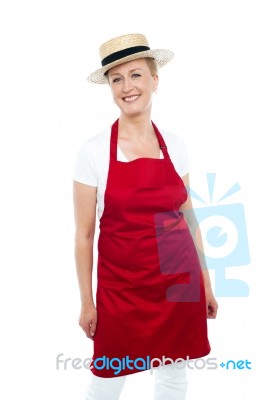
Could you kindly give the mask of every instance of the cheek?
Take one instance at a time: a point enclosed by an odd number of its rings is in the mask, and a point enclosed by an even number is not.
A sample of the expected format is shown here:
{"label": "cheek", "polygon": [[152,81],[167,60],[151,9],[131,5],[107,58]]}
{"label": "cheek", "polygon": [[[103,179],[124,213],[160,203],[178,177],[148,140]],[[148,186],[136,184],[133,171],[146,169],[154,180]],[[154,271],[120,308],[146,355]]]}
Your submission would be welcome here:
{"label": "cheek", "polygon": [[154,87],[152,84],[149,88],[148,86],[147,92],[149,96],[152,96],[154,92]]}
{"label": "cheek", "polygon": [[146,89],[148,93],[152,94],[154,92],[155,84],[153,81],[148,82],[150,83],[147,82]]}
{"label": "cheek", "polygon": [[120,92],[120,88],[118,87],[113,87],[115,86],[111,87],[111,94],[113,98],[118,97]]}
{"label": "cheek", "polygon": [[117,99],[116,98],[116,94],[115,90],[111,88],[111,95],[113,100]]}

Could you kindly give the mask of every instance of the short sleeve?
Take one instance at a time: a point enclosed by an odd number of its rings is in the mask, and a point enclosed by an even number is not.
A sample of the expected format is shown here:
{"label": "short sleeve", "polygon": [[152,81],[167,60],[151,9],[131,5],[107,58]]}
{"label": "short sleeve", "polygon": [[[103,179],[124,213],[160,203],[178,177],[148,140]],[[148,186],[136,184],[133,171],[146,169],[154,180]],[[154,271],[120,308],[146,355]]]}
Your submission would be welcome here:
{"label": "short sleeve", "polygon": [[96,162],[90,139],[81,146],[77,152],[75,162],[74,168],[73,179],[78,182],[97,187],[98,185],[98,174]]}
{"label": "short sleeve", "polygon": [[186,145],[183,139],[180,137],[174,134],[168,134],[166,140],[167,138],[167,144],[170,157],[177,172],[181,177],[185,176],[189,171],[189,161],[187,149]]}

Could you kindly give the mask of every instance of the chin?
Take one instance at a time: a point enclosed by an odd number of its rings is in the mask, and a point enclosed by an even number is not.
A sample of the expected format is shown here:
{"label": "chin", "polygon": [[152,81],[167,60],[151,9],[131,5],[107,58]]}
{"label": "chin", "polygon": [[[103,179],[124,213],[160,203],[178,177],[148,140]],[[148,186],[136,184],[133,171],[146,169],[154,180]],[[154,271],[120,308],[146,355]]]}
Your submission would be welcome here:
{"label": "chin", "polygon": [[144,112],[146,111],[142,110],[138,109],[140,110],[125,111],[127,110],[121,110],[122,114],[128,117],[136,117],[141,115],[145,113]]}

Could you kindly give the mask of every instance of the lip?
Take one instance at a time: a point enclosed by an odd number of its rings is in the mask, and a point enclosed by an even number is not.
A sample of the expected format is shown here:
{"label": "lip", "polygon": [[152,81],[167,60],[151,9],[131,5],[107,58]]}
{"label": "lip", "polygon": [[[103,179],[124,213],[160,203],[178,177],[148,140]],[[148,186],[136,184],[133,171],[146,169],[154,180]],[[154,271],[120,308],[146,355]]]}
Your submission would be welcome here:
{"label": "lip", "polygon": [[136,101],[140,96],[141,95],[133,95],[129,96],[126,96],[122,98],[124,102],[125,101],[127,103],[131,103]]}

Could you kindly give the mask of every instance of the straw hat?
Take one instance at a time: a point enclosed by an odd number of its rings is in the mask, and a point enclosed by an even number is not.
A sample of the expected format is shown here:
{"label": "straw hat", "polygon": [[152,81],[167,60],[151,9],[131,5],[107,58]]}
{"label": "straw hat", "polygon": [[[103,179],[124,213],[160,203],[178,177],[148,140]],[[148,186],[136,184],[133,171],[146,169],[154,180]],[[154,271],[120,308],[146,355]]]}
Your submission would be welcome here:
{"label": "straw hat", "polygon": [[151,50],[148,44],[148,42],[145,36],[141,34],[129,34],[117,37],[110,40],[101,45],[99,51],[102,67],[89,75],[87,79],[92,83],[102,84],[109,83],[105,74],[108,70],[113,67],[132,60],[148,57],[149,58],[153,58],[159,67],[161,67],[168,63],[173,57],[174,55],[172,51],[164,49],[159,49]]}

